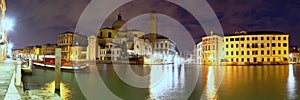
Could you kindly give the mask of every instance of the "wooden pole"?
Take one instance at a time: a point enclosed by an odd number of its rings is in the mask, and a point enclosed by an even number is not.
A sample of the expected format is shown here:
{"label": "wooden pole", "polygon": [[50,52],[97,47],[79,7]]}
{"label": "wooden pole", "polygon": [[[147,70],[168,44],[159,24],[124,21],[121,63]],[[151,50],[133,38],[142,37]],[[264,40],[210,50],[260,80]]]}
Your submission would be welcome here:
{"label": "wooden pole", "polygon": [[55,94],[56,92],[59,96],[60,94],[60,88],[61,74],[61,48],[56,48],[55,51],[55,70],[56,74],[55,85]]}

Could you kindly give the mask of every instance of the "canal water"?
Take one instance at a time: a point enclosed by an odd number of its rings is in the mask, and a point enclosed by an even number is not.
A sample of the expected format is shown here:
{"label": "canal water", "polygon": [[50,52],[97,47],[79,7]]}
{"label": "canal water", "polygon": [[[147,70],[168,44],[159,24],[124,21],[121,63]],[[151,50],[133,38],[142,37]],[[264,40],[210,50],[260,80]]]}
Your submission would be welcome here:
{"label": "canal water", "polygon": [[[67,100],[104,99],[123,99],[130,100],[153,99],[179,99],[177,100],[188,99],[194,100],[198,99],[237,100],[291,100],[300,99],[300,66],[290,65],[279,65],[257,66],[213,66],[191,65],[139,65],[109,64],[98,64],[90,66],[89,71],[85,72],[76,72],[64,71],[61,73],[62,77],[61,90],[61,97]],[[53,92],[54,88],[55,70],[40,68],[35,68],[32,75],[25,75],[22,77],[24,85],[27,89],[44,89]]]}

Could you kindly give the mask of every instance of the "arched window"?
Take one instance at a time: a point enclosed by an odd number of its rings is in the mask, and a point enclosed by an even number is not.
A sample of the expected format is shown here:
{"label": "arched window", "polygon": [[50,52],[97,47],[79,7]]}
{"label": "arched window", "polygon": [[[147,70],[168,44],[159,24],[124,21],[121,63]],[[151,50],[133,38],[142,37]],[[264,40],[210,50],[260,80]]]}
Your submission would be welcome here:
{"label": "arched window", "polygon": [[112,38],[112,33],[110,31],[108,34],[108,38]]}
{"label": "arched window", "polygon": [[103,36],[103,32],[101,30],[100,35],[101,38]]}

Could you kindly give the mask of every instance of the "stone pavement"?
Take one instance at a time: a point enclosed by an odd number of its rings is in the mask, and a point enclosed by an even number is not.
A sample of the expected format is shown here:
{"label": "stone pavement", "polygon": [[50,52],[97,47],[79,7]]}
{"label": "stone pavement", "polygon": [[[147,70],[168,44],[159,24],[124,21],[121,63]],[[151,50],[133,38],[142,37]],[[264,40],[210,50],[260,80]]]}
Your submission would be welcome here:
{"label": "stone pavement", "polygon": [[6,99],[7,100],[17,100],[21,98],[21,97],[16,88],[14,84],[14,75],[16,63],[16,61],[8,59],[9,60],[7,60],[0,62],[0,100]]}

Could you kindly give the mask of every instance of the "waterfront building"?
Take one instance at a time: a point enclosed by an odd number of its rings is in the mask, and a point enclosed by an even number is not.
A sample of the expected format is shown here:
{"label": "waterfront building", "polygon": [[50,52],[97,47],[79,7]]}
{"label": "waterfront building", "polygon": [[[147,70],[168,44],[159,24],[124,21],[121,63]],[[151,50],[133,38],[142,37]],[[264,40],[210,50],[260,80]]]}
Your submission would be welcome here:
{"label": "waterfront building", "polygon": [[154,62],[165,63],[172,63],[174,62],[174,58],[177,52],[176,49],[176,44],[175,42],[171,40],[166,37],[162,36],[158,36],[156,39],[156,44],[155,51],[153,56],[159,58],[154,60],[157,60]]}
{"label": "waterfront building", "polygon": [[71,46],[71,53],[70,60],[73,61],[86,61],[86,57],[87,51],[86,49],[88,49],[84,46],[80,46],[76,45],[78,46]]}
{"label": "waterfront building", "polygon": [[299,52],[297,47],[295,46],[291,46],[289,49],[289,63],[300,63],[300,52]]}
{"label": "waterfront building", "polygon": [[[5,26],[1,26],[4,24],[1,24],[0,33],[0,61],[2,61],[6,59],[7,53],[6,54],[7,48],[7,42],[8,44],[7,39],[7,33],[5,29],[3,27]],[[0,5],[1,5],[0,9],[1,11],[0,15],[1,13],[0,17],[1,23],[4,19],[5,20],[6,7],[6,3],[5,0],[1,0]]]}
{"label": "waterfront building", "polygon": [[202,64],[202,52],[203,50],[202,46],[203,48],[202,43],[204,42],[198,42],[200,43],[196,44],[196,54],[195,52],[196,56],[196,64]]}
{"label": "waterfront building", "polygon": [[55,55],[55,48],[59,47],[58,46],[57,44],[45,44],[41,46],[41,55]]}
{"label": "waterfront building", "polygon": [[99,51],[98,54],[98,58],[102,61],[116,61],[120,59],[122,49],[121,48],[118,44],[111,43],[107,43],[105,47],[99,47],[98,50]]}
{"label": "waterfront building", "polygon": [[[203,59],[201,63],[207,65],[220,65],[224,58],[224,54],[223,49],[224,51],[224,46],[223,37],[218,35],[214,35],[214,33],[212,30],[209,36],[207,36],[203,37],[202,40],[202,54],[198,54],[201,55],[202,55],[202,58],[201,57],[201,56],[197,58],[199,59]],[[200,45],[199,43],[198,45]]]}
{"label": "waterfront building", "polygon": [[242,32],[237,32],[233,35],[225,36],[224,40],[225,44],[225,58],[226,64],[233,65],[240,65],[259,64],[287,64],[289,56],[288,57],[289,51],[289,34],[283,32],[265,31],[260,31],[250,32],[240,31]]}
{"label": "waterfront building", "polygon": [[70,32],[65,32],[60,34],[59,33],[58,40],[58,47],[61,48],[61,55],[63,60],[65,60],[69,61],[71,56],[71,47],[74,46],[81,46],[86,47],[87,45],[87,37],[82,35],[78,33]]}

